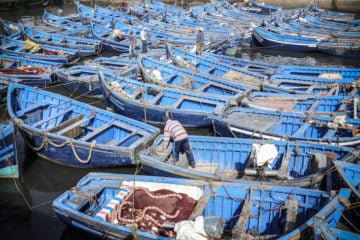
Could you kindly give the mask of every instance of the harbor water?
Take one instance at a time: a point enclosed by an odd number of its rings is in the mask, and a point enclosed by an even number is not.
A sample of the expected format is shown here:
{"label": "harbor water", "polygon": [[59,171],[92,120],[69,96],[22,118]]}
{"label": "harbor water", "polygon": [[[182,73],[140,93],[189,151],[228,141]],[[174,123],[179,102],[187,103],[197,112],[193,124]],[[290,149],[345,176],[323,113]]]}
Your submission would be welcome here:
{"label": "harbor water", "polygon": [[[26,163],[21,171],[21,178],[17,180],[13,179],[0,179],[0,239],[13,240],[18,239],[27,240],[25,239],[48,240],[64,239],[69,240],[90,239],[90,236],[68,226],[59,220],[52,209],[52,201],[65,191],[76,185],[77,182],[85,175],[91,171],[133,174],[143,174],[139,169],[140,166],[99,169],[87,169],[75,168],[59,165],[45,160],[38,157],[33,153],[25,149],[26,153],[25,159]],[[336,57],[318,53],[303,53],[281,52],[256,46],[236,52],[238,57],[281,65],[285,64],[290,65],[323,66],[350,67],[360,68],[360,61],[357,59],[349,59]],[[13,12],[1,12],[1,17],[6,20],[15,21],[20,17],[25,16],[41,16],[44,10],[39,8],[37,9],[24,9]],[[61,86],[57,86],[46,89],[69,97],[76,98],[76,95]],[[48,11],[56,12],[57,7],[62,7],[65,15],[76,12],[73,5],[63,5],[61,6],[51,6]],[[213,135],[212,129],[189,129],[189,134]],[[103,102],[88,98],[84,97],[77,99],[89,103],[96,102],[95,106],[103,108],[104,106]],[[6,119],[6,104],[2,104],[2,120]]]}

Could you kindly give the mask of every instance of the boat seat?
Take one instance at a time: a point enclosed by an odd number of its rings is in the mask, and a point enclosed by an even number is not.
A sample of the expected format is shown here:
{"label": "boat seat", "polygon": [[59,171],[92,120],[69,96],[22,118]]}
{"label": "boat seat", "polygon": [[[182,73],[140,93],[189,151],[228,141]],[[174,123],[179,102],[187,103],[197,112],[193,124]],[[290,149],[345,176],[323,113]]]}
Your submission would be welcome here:
{"label": "boat seat", "polygon": [[290,160],[292,154],[292,150],[289,150],[289,146],[288,144],[286,151],[284,153],[281,164],[279,171],[279,173],[278,177],[281,179],[287,179],[288,177],[288,168]]}
{"label": "boat seat", "polygon": [[336,129],[329,129],[325,134],[320,141],[329,140],[331,140],[334,136],[337,131]]}
{"label": "boat seat", "polygon": [[196,205],[193,211],[189,217],[188,220],[193,220],[197,217],[201,215],[208,204],[209,198],[210,200],[211,193],[207,191],[201,196]]}
{"label": "boat seat", "polygon": [[161,92],[157,94],[154,98],[150,99],[150,104],[158,105],[157,102],[162,96],[163,98],[163,92]]}
{"label": "boat seat", "polygon": [[104,131],[109,128],[109,127],[113,125],[114,121],[111,121],[106,124],[98,128],[96,128],[90,133],[80,138],[79,140],[83,141],[87,141],[92,138],[96,136],[98,134]]}
{"label": "boat seat", "polygon": [[120,141],[117,141],[115,145],[118,146],[119,146],[128,140],[132,137],[139,132],[140,129],[136,130],[138,131],[134,131],[130,134],[124,138]]}
{"label": "boat seat", "polygon": [[292,134],[290,135],[293,137],[302,137],[307,129],[311,126],[311,124],[307,122],[306,122]]}
{"label": "boat seat", "polygon": [[242,239],[241,234],[242,233],[244,232],[248,221],[250,217],[251,211],[253,205],[253,201],[249,200],[251,201],[245,201],[243,206],[238,220],[232,231],[232,239]]}
{"label": "boat seat", "polygon": [[57,134],[65,136],[72,138],[79,136],[82,132],[81,125],[82,125],[86,122],[89,121],[95,117],[93,116],[92,116],[89,118],[83,118],[83,115],[80,119],[80,116],[79,119],[68,126],[57,132]]}
{"label": "boat seat", "polygon": [[284,232],[287,233],[294,230],[296,227],[296,223],[298,212],[298,200],[295,198],[289,198],[288,201],[286,213],[286,217],[285,228]]}
{"label": "boat seat", "polygon": [[46,107],[50,105],[50,103],[41,102],[39,103],[33,104],[30,106],[20,110],[16,112],[17,117],[19,117],[19,119],[22,115],[23,116],[28,113],[39,109],[42,108]]}
{"label": "boat seat", "polygon": [[311,173],[315,174],[321,172],[325,171],[327,168],[327,161],[328,159],[326,155],[321,153],[312,153],[311,162]]}
{"label": "boat seat", "polygon": [[46,118],[44,118],[44,119],[34,123],[32,126],[33,127],[39,127],[45,123],[46,123],[61,116],[65,116],[67,114],[72,112],[74,110],[71,108],[65,110],[52,115]]}
{"label": "boat seat", "polygon": [[53,127],[49,129],[48,128],[48,133],[49,132],[53,133],[58,132],[66,128],[74,123],[79,121],[79,120],[83,119],[83,114],[80,114],[76,116],[67,120],[66,120],[58,125]]}
{"label": "boat seat", "polygon": [[317,110],[319,106],[320,102],[319,101],[315,101],[307,111],[312,112]]}

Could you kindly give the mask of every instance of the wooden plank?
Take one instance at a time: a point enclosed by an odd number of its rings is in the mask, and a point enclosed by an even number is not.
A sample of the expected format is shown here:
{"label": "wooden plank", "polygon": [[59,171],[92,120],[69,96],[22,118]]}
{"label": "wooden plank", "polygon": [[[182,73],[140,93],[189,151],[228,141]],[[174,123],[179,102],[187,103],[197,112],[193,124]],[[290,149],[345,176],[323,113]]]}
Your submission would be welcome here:
{"label": "wooden plank", "polygon": [[251,211],[252,205],[253,207],[253,203],[251,200],[249,201],[244,202],[244,205],[241,211],[238,221],[234,227],[232,231],[232,239],[241,239],[241,234],[245,231],[246,225],[249,219]]}
{"label": "wooden plank", "polygon": [[329,129],[326,133],[322,138],[321,140],[325,140],[326,139],[331,140],[334,136],[337,131],[336,129]]}
{"label": "wooden plank", "polygon": [[198,200],[197,204],[194,209],[192,213],[188,219],[189,220],[193,220],[197,217],[200,216],[206,207],[210,198],[210,193],[206,193]]}
{"label": "wooden plank", "polygon": [[98,128],[97,128],[92,132],[86,135],[79,139],[79,140],[83,141],[87,141],[95,136],[100,133],[104,131],[109,128],[109,127],[113,125],[113,121],[111,121],[106,124]]}
{"label": "wooden plank", "polygon": [[[78,119],[80,120],[76,122],[75,122],[72,124],[57,132],[57,134],[62,135],[66,135],[64,136],[72,137],[69,135],[71,131],[72,131],[76,128],[79,127],[86,122],[94,118],[94,116],[93,116],[89,118]],[[77,135],[76,133],[75,135]]]}
{"label": "wooden plank", "polygon": [[41,103],[37,103],[27,107],[27,108],[22,109],[16,112],[17,117],[20,117],[32,111],[45,107],[50,105],[50,103],[39,102]]}
{"label": "wooden plank", "polygon": [[296,228],[296,224],[298,207],[298,200],[294,198],[290,198],[288,201],[286,217],[285,228],[285,233],[287,233],[295,229]]}
{"label": "wooden plank", "polygon": [[33,125],[32,123],[32,127],[38,127],[45,123],[46,123],[62,115],[66,115],[66,114],[71,112],[74,109],[70,108],[63,111],[59,112],[50,116],[49,117],[34,123]]}
{"label": "wooden plank", "polygon": [[78,115],[72,118],[65,121],[54,127],[49,129],[48,131],[52,133],[55,132],[57,132],[65,128],[82,119],[83,119],[83,114],[79,114],[81,115]]}
{"label": "wooden plank", "polygon": [[303,136],[303,135],[307,129],[311,126],[311,124],[307,122],[306,122],[298,128],[291,136],[294,137],[299,137]]}
{"label": "wooden plank", "polygon": [[287,179],[288,176],[287,175],[289,162],[292,154],[292,151],[289,150],[289,145],[287,145],[287,147],[286,151],[283,156],[280,169],[279,170],[279,178],[282,179]]}

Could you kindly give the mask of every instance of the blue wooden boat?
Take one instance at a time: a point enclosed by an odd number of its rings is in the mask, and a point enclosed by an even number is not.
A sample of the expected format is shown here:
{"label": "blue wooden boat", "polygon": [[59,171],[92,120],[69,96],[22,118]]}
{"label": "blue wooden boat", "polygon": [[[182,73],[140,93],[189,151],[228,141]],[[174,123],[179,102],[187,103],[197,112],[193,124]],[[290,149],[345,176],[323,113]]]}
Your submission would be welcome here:
{"label": "blue wooden boat", "polygon": [[42,16],[42,20],[45,24],[56,28],[69,30],[70,29],[75,29],[83,31],[87,31],[89,30],[89,26],[86,26],[78,22],[75,22],[69,19],[62,17],[54,15],[46,11],[45,10]]}
{"label": "blue wooden boat", "polygon": [[276,65],[258,61],[253,61],[242,58],[238,58],[222,55],[211,53],[206,51],[203,55],[207,57],[211,57],[222,63],[232,67],[241,68],[245,69],[245,70],[258,73],[264,75],[272,75],[279,66]]}
{"label": "blue wooden boat", "polygon": [[[112,31],[112,29],[102,26],[93,22],[91,22],[91,29],[93,34],[96,39],[100,39],[103,43],[103,47],[105,51],[114,52],[127,52],[129,48],[129,44],[128,35],[124,35],[123,39],[118,39],[111,37]],[[136,48],[140,49],[140,44],[138,44]]]}
{"label": "blue wooden boat", "polygon": [[136,162],[137,156],[153,139],[159,133],[159,129],[107,111],[96,108],[87,104],[76,101],[63,96],[42,90],[38,90],[27,86],[16,84],[10,84],[8,91],[7,101],[9,114],[12,119],[22,131],[26,141],[40,156],[60,164],[79,167],[110,167],[134,164]]}
{"label": "blue wooden boat", "polygon": [[103,69],[103,68],[115,70],[121,70],[125,71],[128,70],[132,71],[133,69],[137,67],[137,60],[131,60],[124,58],[113,56],[115,57],[99,57],[94,59],[86,60],[84,61],[84,65],[90,66]]}
{"label": "blue wooden boat", "polygon": [[19,177],[18,165],[16,148],[14,139],[15,133],[15,131],[13,123],[11,121],[6,124],[0,124],[0,178],[15,178]]}
{"label": "blue wooden boat", "polygon": [[340,116],[331,117],[321,116],[309,116],[305,114],[279,112],[262,110],[249,108],[230,108],[222,115],[214,119],[213,123],[214,129],[218,134],[222,136],[242,138],[251,137],[266,139],[281,140],[291,140],[289,141],[301,140],[316,143],[328,143],[343,146],[355,146],[360,143],[360,136],[358,132],[360,125],[360,119],[345,118]]}
{"label": "blue wooden boat", "polygon": [[76,37],[53,33],[49,33],[42,31],[26,27],[23,27],[23,31],[28,38],[34,42],[38,43],[65,48],[70,48],[79,51],[80,56],[83,57],[95,55],[99,54],[102,50],[102,42],[99,40],[87,38]]}
{"label": "blue wooden boat", "polygon": [[304,37],[288,36],[284,36],[284,35],[268,31],[265,29],[260,27],[256,27],[253,31],[253,37],[261,46],[266,47],[273,49],[285,51],[299,51],[303,52],[310,51],[316,51],[319,41],[315,39],[311,38]]}
{"label": "blue wooden boat", "polygon": [[[230,81],[226,81],[199,73],[195,73],[186,69],[176,67],[165,62],[156,60],[149,57],[140,57],[138,60],[140,70],[144,81],[147,82],[166,87],[178,88],[187,91],[197,92],[199,93],[216,95],[220,97],[231,98],[231,104],[238,105],[239,100],[248,89],[245,87]],[[163,79],[159,79],[153,75],[153,70],[156,66]]]}
{"label": "blue wooden boat", "polygon": [[[26,17],[21,17],[18,21],[22,26],[34,29],[51,33],[55,33],[69,36],[84,37],[92,37],[88,34],[90,33],[90,29],[88,27],[76,28],[62,28],[59,24],[59,26],[55,24],[51,26],[46,24],[42,19],[42,17],[24,16]],[[62,18],[66,20],[66,16]],[[70,19],[71,23],[72,22],[74,21]],[[53,15],[55,17],[59,17],[54,15]]]}
{"label": "blue wooden boat", "polygon": [[[314,217],[314,239],[338,239],[349,240],[360,239],[360,235],[354,232],[351,232],[347,230],[342,229],[340,223],[338,228],[336,223],[335,224],[329,221],[322,219],[325,217],[321,216],[317,217],[318,216]],[[342,212],[337,209],[335,209],[337,215],[340,215],[341,213]]]}
{"label": "blue wooden boat", "polygon": [[46,61],[42,61],[34,59],[5,55],[0,55],[0,76],[4,78],[11,79],[17,79],[26,85],[33,86],[38,86],[42,87],[47,86],[53,84],[56,80],[54,75],[54,71],[62,66],[60,63],[55,63]]}
{"label": "blue wooden boat", "polygon": [[271,14],[278,11],[282,10],[282,8],[278,6],[273,5],[261,4],[257,2],[254,0],[249,0],[248,4],[257,8],[261,9],[261,12],[259,13],[266,14]]}
{"label": "blue wooden boat", "polygon": [[357,205],[360,200],[360,193],[359,189],[360,177],[360,168],[357,163],[334,161],[333,162],[336,170],[331,172],[331,185],[333,189],[347,188],[351,189],[351,194],[349,199],[351,203],[351,206],[343,212],[345,222],[344,223],[349,229],[356,232],[360,225],[358,220],[360,216],[360,211]]}
{"label": "blue wooden boat", "polygon": [[[148,239],[175,239],[176,235],[172,229],[174,225],[164,223],[164,221],[178,223],[176,227],[178,238],[181,233],[180,227],[187,219],[193,224],[195,220],[201,227],[197,229],[189,230],[195,234],[200,231],[203,239],[208,239],[207,234],[224,239],[258,236],[265,237],[277,237],[291,231],[310,219],[332,200],[327,192],[290,187],[283,187],[267,185],[260,186],[255,183],[223,183],[219,182],[209,183],[204,181],[172,178],[163,178],[141,175],[137,176],[121,174],[101,173],[90,173],[79,181],[75,187],[65,192],[53,201],[53,209],[59,218],[66,223],[98,238],[123,239],[129,238]],[[128,219],[126,212],[130,205],[142,216],[135,220],[131,215]],[[214,228],[211,235],[207,228],[203,229],[204,225]],[[150,213],[152,220],[145,220],[146,218]],[[133,223],[137,223],[138,227],[134,230]],[[198,222],[204,219],[205,225]],[[160,218],[161,212],[165,215]],[[171,208],[167,207],[171,202]],[[157,224],[152,221],[156,219]]]}
{"label": "blue wooden boat", "polygon": [[262,89],[263,91],[272,92],[276,92],[298,94],[308,94],[326,96],[324,95],[355,96],[359,96],[359,91],[357,87],[358,84],[357,81],[352,82],[347,80],[343,81],[342,80],[326,79],[317,79],[312,77],[291,75],[289,74],[275,74],[271,77],[270,81],[263,84]]}
{"label": "blue wooden boat", "polygon": [[328,54],[343,57],[356,58],[360,58],[360,41],[358,41],[354,43],[341,43],[331,42],[321,41],[318,45],[318,51]]}
{"label": "blue wooden boat", "polygon": [[275,74],[285,74],[310,77],[316,79],[333,79],[337,81],[340,80],[344,80],[355,81],[360,75],[360,68],[346,68],[324,67],[301,66],[288,65],[281,65],[276,70]]}
{"label": "blue wooden boat", "polygon": [[[88,66],[78,65],[77,66],[73,66],[69,68],[59,70],[55,72],[58,80],[63,83],[65,87],[69,89],[70,91],[75,92],[82,95],[86,95],[90,97],[103,98],[103,93],[100,82],[98,76],[98,68]],[[125,71],[123,70],[116,70],[109,72],[109,74],[122,75]],[[131,72],[135,75],[137,71],[135,67],[131,69],[126,69],[126,74],[127,73]],[[110,70],[102,69],[102,71],[108,71]]]}
{"label": "blue wooden boat", "polygon": [[194,70],[223,79],[244,85],[245,85],[251,88],[259,90],[262,83],[264,79],[267,79],[267,76],[257,73],[244,70],[243,69],[229,66],[230,65],[223,64],[211,58],[203,56],[199,56],[194,53],[188,52],[182,49],[174,47],[167,45],[168,53],[172,60],[175,65],[186,68]]}
{"label": "blue wooden boat", "polygon": [[[75,50],[67,48],[62,48],[53,46],[45,45],[41,45],[33,51],[28,50],[25,45],[26,41],[11,39],[6,37],[0,36],[0,39],[2,43],[0,47],[0,51],[5,54],[26,58],[29,58],[39,60],[54,62],[65,64],[72,64],[78,61],[80,58],[79,52]],[[34,44],[31,41],[30,44]]]}
{"label": "blue wooden boat", "polygon": [[94,8],[88,6],[80,3],[80,1],[74,1],[75,6],[76,8],[76,12],[80,15],[83,20],[81,20],[87,23],[91,23],[90,22],[93,17],[95,13],[95,12]]}
{"label": "blue wooden boat", "polygon": [[[319,226],[319,221],[331,228],[331,230],[335,230],[335,228],[338,224],[343,222],[342,219],[342,213],[346,210],[346,206],[349,202],[348,201],[350,193],[350,189],[341,189],[335,197],[323,208],[311,218],[299,227],[293,231],[278,238],[278,240],[300,239],[304,238],[311,239],[342,239],[340,233],[338,236],[341,238],[331,238],[332,234],[336,234],[336,231],[327,236],[325,231],[324,233],[322,226]],[[325,234],[325,235],[320,236],[321,233]],[[350,239],[356,239],[355,237]],[[344,236],[349,236],[348,234]]]}
{"label": "blue wooden boat", "polygon": [[207,127],[211,126],[211,120],[210,116],[214,116],[222,113],[229,104],[230,100],[227,98],[219,98],[218,96],[208,95],[169,88],[165,88],[157,85],[144,83],[134,80],[128,78],[105,74],[107,72],[99,72],[99,76],[104,90],[105,99],[109,106],[113,107],[115,111],[121,114],[137,120],[152,124],[163,125],[164,123],[163,119],[166,114],[181,122],[184,127]]}
{"label": "blue wooden boat", "polygon": [[[355,161],[352,148],[302,142],[270,141],[251,139],[239,139],[218,137],[196,136],[189,136],[189,141],[196,163],[196,168],[190,168],[188,166],[185,154],[181,154],[178,162],[174,163],[172,152],[173,145],[172,142],[166,152],[162,152],[163,144],[163,134],[154,141],[153,145],[141,154],[140,158],[143,170],[150,175],[169,177],[179,177],[213,181],[243,182],[249,180],[256,180],[263,184],[266,180],[278,185],[288,185],[305,187],[310,188],[318,188],[323,180],[323,173],[330,167],[327,158],[345,159],[348,161]],[[267,151],[266,160],[272,160],[262,166],[265,151]]]}
{"label": "blue wooden boat", "polygon": [[0,22],[1,20],[3,24],[3,29],[6,35],[11,38],[15,38],[17,39],[21,37],[22,30],[21,29],[20,24],[6,20],[4,20],[0,18]]}
{"label": "blue wooden boat", "polygon": [[283,94],[275,93],[257,92],[253,92],[246,95],[241,101],[241,106],[265,110],[280,111],[299,113],[305,113],[313,115],[331,116],[340,115],[345,115],[351,118],[359,118],[356,108],[355,110],[356,104],[354,104],[353,97],[347,96],[325,96],[303,95]]}

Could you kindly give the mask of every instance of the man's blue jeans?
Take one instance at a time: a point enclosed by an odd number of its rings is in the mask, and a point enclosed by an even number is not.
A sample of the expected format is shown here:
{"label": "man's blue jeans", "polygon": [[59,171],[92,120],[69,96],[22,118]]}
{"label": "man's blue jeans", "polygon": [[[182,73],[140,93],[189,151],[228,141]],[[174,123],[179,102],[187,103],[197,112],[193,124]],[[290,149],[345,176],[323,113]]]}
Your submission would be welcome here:
{"label": "man's blue jeans", "polygon": [[180,141],[174,142],[174,161],[177,162],[178,162],[179,158],[179,153],[185,153],[188,161],[189,163],[189,165],[195,165],[195,162],[194,157],[190,148],[190,146],[187,138],[185,139]]}

